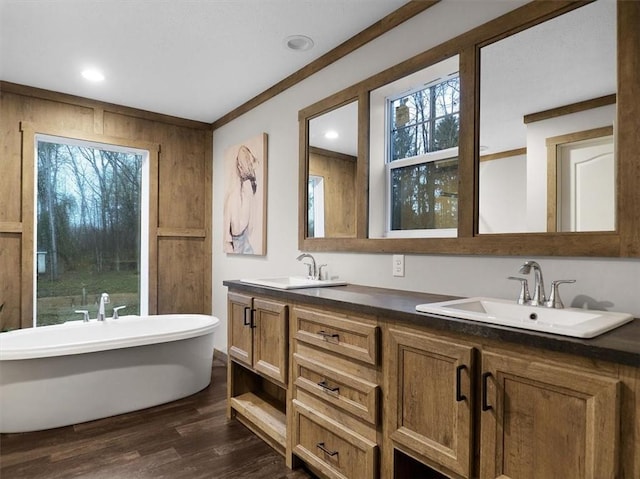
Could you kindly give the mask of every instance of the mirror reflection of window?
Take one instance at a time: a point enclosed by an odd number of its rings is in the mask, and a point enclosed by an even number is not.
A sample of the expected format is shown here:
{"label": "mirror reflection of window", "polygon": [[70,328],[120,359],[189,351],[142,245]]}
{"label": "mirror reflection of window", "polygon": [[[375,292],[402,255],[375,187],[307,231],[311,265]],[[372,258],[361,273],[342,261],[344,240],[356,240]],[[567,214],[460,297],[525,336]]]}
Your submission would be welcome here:
{"label": "mirror reflection of window", "polygon": [[146,272],[148,265],[140,251],[140,245],[147,242],[148,229],[146,225],[148,194],[145,184],[148,180],[148,152],[120,147],[39,135],[37,145],[36,271],[36,303],[35,326],[41,326],[83,319],[75,310],[88,310],[91,318],[96,317],[100,295],[107,291],[111,297],[111,306],[126,306],[125,314],[139,314],[146,311]]}
{"label": "mirror reflection of window", "polygon": [[[458,153],[460,84],[458,72],[459,60],[456,56],[371,92],[370,225],[370,237],[455,237],[457,233],[458,209]],[[380,138],[384,138],[385,147],[380,151]],[[379,151],[387,152],[381,155]]]}
{"label": "mirror reflection of window", "polygon": [[[616,70],[616,3],[609,0],[598,0],[481,48],[480,57],[480,141],[479,233],[556,232],[556,222],[549,219],[557,214],[548,210],[555,204],[556,188],[562,196],[562,184],[549,184],[549,177],[546,141],[550,138],[575,132],[613,125],[615,116]],[[609,211],[611,216],[606,221],[610,230],[615,229],[615,201],[601,211]],[[560,228],[564,231],[585,231],[576,226],[568,230],[566,225]],[[615,176],[615,170],[605,176]]]}

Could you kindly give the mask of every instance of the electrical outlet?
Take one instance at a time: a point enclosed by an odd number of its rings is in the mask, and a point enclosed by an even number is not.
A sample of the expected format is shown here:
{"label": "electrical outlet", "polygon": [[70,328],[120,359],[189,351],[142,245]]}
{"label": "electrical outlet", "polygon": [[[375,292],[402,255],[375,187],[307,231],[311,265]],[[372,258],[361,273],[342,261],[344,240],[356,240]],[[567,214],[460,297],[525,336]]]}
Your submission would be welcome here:
{"label": "electrical outlet", "polygon": [[400,277],[404,277],[405,273],[404,255],[393,255],[393,267],[392,272],[393,276]]}

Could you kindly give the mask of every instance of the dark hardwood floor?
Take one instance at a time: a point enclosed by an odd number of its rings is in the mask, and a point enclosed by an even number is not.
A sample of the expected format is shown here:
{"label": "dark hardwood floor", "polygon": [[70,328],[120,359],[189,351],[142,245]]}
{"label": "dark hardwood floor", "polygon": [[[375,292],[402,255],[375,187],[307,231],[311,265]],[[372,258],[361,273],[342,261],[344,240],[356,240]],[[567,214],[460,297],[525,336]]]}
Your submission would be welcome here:
{"label": "dark hardwood floor", "polygon": [[[211,385],[200,393],[178,401],[144,410],[67,427],[37,432],[0,435],[0,479],[72,478],[111,479],[189,479],[206,478],[229,479],[253,478],[258,479],[305,479],[315,477],[301,469],[293,471],[287,468],[282,457],[237,421],[226,420],[226,369],[224,364],[215,360]],[[47,399],[43,397],[43,408]]]}

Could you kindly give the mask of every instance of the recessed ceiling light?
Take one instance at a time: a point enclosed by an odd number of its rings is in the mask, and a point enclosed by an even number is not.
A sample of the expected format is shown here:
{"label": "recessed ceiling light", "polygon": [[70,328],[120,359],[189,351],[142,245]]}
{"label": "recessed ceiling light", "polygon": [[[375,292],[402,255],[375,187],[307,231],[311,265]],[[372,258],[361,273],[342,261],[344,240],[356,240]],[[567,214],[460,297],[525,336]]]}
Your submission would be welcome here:
{"label": "recessed ceiling light", "polygon": [[338,132],[337,132],[333,130],[329,130],[324,135],[326,139],[337,139],[339,136]]}
{"label": "recessed ceiling light", "polygon": [[104,80],[105,78],[103,73],[98,70],[94,68],[89,68],[84,70],[83,70],[81,74],[86,79],[93,82],[100,82]]}
{"label": "recessed ceiling light", "polygon": [[302,35],[293,35],[285,38],[284,43],[285,47],[290,50],[297,51],[308,51],[315,45],[312,39],[306,36]]}

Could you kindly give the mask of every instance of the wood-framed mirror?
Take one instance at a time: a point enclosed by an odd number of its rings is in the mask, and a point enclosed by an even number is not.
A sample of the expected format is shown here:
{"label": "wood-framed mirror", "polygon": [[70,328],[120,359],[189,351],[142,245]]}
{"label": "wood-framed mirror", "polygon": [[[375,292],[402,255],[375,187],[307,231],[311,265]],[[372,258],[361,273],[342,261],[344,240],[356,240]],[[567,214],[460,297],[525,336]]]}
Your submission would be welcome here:
{"label": "wood-framed mirror", "polygon": [[[636,2],[597,0],[593,2],[532,2],[376,75],[300,112],[300,225],[299,246],[300,250],[463,254],[640,257],[640,135],[640,87],[636,79],[640,76],[640,34],[636,26],[640,21],[640,5]],[[552,122],[565,121],[569,126],[543,136],[542,167],[538,167],[545,188],[563,174],[559,165],[554,171],[550,165],[563,163],[556,156],[565,142],[562,137],[597,131],[612,139],[615,150],[611,161],[615,168],[609,176],[614,188],[609,193],[608,217],[601,226],[568,227],[561,224],[563,191],[557,182],[541,197],[525,198],[520,211],[526,210],[528,201],[540,209],[537,228],[524,227],[491,229],[483,225],[487,203],[487,192],[496,191],[495,183],[486,182],[486,165],[500,163],[487,161],[490,154],[507,152],[512,156],[522,156],[527,145],[502,146],[491,153],[484,135],[488,123],[483,123],[483,86],[483,62],[491,63],[488,51],[517,39],[519,34],[528,35],[539,29],[553,28],[554,22],[563,25],[590,12],[608,11],[610,15],[606,30],[615,36],[607,46],[616,48],[615,61],[609,61],[609,69],[614,68],[602,85],[580,89],[580,96],[557,100],[519,114],[522,121],[541,124],[543,115],[551,115]],[[459,57],[459,118],[457,216],[458,226],[454,237],[391,238],[375,234],[371,217],[381,213],[367,195],[375,178],[368,162],[381,146],[375,146],[374,131],[370,114],[377,108],[372,95],[372,91],[454,56]],[[359,167],[356,183],[359,227],[354,237],[310,237],[308,233],[308,192],[309,122],[319,115],[358,97]],[[605,113],[605,119],[594,122],[580,119],[591,110]],[[530,181],[525,175],[519,187],[512,183],[508,186],[525,190]],[[506,203],[504,198],[493,199],[497,205]],[[372,155],[364,151],[369,145]],[[614,134],[607,136],[602,128]],[[499,62],[510,62],[502,57]]]}
{"label": "wood-framed mirror", "polygon": [[368,202],[361,199],[367,197],[368,128],[366,118],[368,114],[368,97],[354,88],[350,88],[299,111],[300,131],[300,164],[299,183],[306,186],[299,189],[299,241],[311,240],[322,243],[342,242],[367,237],[367,214]]}

